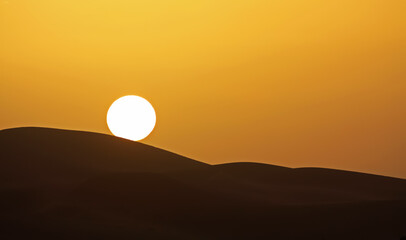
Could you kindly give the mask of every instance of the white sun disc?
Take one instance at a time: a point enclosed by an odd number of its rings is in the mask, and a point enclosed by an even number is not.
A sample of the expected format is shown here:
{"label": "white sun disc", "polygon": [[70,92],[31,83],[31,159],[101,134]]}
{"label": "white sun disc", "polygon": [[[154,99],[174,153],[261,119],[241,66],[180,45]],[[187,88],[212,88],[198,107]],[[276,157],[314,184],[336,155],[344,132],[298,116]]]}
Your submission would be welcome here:
{"label": "white sun disc", "polygon": [[109,109],[107,113],[107,124],[111,132],[116,136],[136,141],[142,140],[150,134],[154,128],[156,123],[156,114],[154,109],[150,103],[145,99],[141,97],[133,95],[128,95],[120,98],[113,102]]}

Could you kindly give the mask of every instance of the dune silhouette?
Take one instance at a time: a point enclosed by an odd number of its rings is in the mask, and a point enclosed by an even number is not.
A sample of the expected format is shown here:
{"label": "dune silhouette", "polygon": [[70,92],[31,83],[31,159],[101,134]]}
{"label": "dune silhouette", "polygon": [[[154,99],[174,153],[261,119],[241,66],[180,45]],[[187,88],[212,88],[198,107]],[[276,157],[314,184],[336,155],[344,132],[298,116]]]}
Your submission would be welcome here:
{"label": "dune silhouette", "polygon": [[406,234],[406,180],[370,174],[322,168],[290,168],[265,164],[240,162],[214,165],[204,163],[154,147],[104,134],[78,131],[31,127],[0,130],[0,226],[1,239],[208,239],[397,239]]}

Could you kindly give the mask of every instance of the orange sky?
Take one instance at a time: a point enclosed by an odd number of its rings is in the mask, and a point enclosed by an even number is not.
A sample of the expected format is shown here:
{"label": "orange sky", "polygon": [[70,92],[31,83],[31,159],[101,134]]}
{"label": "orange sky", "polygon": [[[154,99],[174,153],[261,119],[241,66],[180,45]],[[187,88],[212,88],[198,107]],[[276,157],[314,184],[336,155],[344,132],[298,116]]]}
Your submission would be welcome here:
{"label": "orange sky", "polygon": [[0,0],[0,129],[22,126],[43,126],[109,133],[105,119],[108,107],[115,99],[128,94],[139,95],[149,100],[157,110],[157,125],[153,133],[143,142],[210,163],[237,161],[254,161],[294,167],[315,166],[370,172],[406,178],[406,39],[405,18],[406,0],[342,0],[338,1],[308,0],[275,1],[271,0],[207,0],[203,1],[177,0],[80,0]]}

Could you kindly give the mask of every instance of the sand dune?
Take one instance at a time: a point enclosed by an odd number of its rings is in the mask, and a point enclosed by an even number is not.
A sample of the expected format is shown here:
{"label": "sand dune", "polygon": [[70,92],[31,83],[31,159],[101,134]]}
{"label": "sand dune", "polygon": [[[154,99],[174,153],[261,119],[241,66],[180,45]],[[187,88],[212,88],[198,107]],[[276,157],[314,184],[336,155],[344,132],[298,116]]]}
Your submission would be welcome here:
{"label": "sand dune", "polygon": [[0,211],[1,239],[222,239],[397,239],[406,234],[406,180],[363,173],[319,168],[292,168],[256,163],[233,163],[212,165],[197,161],[154,147],[98,133],[31,127],[0,130]]}

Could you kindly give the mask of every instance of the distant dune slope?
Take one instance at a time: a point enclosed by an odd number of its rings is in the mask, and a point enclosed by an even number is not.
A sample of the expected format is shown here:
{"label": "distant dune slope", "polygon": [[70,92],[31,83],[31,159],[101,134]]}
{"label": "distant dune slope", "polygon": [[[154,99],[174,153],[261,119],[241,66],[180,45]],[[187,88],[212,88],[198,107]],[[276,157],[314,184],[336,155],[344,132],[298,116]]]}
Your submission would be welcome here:
{"label": "distant dune slope", "polygon": [[205,167],[209,165],[160,149],[137,142],[127,140],[104,134],[76,131],[45,128],[26,127],[22,128],[8,129],[0,131],[0,172],[3,178],[7,178],[20,180],[25,179],[41,181],[51,177],[57,180],[81,177],[89,177],[89,174],[99,174],[113,172],[157,172],[190,169]]}

